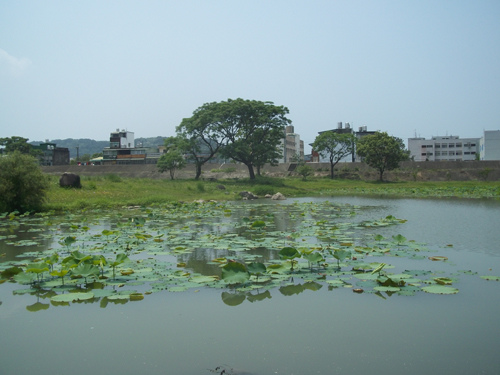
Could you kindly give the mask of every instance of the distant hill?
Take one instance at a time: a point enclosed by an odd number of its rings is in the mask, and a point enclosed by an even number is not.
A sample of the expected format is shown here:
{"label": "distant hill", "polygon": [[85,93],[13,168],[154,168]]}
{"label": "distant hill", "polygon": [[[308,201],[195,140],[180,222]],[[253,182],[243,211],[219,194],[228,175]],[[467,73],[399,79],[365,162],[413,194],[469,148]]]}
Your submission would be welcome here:
{"label": "distant hill", "polygon": [[[96,153],[101,153],[105,147],[109,147],[109,140],[103,141],[98,141],[90,139],[74,139],[71,138],[67,139],[57,139],[49,140],[48,142],[56,144],[56,147],[68,148],[70,152],[70,158],[76,158],[77,154],[77,146],[79,149],[78,153],[80,157],[86,154],[92,155]],[[163,145],[165,137],[159,137],[139,138],[134,139],[136,147],[153,147]],[[34,141],[28,143],[35,145],[46,142],[44,141]]]}

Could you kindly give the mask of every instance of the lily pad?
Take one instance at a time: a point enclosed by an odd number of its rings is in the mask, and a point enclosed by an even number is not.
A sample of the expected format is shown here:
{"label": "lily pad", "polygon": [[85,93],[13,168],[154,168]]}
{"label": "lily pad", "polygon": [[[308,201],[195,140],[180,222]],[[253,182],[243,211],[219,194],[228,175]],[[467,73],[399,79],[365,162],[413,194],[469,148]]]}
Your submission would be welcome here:
{"label": "lily pad", "polygon": [[428,293],[437,294],[455,294],[459,292],[459,290],[455,288],[447,286],[441,285],[430,285],[432,286],[427,286],[422,288],[422,290]]}
{"label": "lily pad", "polygon": [[84,300],[88,300],[94,298],[94,293],[90,292],[84,292],[80,293],[79,292],[75,293],[70,293],[62,294],[51,297],[51,301],[58,302],[71,302]]}

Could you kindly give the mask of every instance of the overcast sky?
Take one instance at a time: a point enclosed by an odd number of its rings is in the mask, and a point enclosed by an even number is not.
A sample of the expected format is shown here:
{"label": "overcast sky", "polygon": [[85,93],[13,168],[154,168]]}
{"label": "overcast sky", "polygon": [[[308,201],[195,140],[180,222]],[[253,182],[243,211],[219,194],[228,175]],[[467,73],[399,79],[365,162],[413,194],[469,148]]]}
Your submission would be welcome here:
{"label": "overcast sky", "polygon": [[422,0],[416,1],[296,0],[110,1],[24,1],[0,0],[0,137],[23,136],[31,141],[73,138],[109,139],[109,133],[119,128],[133,131],[136,138],[175,135],[175,127],[203,103],[239,98],[274,102],[287,107],[296,132],[309,145],[320,131],[336,128],[339,120],[356,128],[367,125],[368,130],[381,130],[405,140],[413,136],[458,135],[462,138],[482,136],[484,130],[500,130],[500,1]]}

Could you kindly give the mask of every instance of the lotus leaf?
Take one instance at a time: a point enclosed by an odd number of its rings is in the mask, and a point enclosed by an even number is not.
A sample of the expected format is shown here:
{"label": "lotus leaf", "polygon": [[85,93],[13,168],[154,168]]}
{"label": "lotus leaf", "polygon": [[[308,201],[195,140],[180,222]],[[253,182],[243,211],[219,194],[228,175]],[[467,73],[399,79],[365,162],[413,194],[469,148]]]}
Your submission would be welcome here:
{"label": "lotus leaf", "polygon": [[500,276],[487,275],[485,276],[480,276],[480,278],[487,280],[500,281]]}
{"label": "lotus leaf", "polygon": [[447,286],[441,285],[433,285],[425,287],[421,289],[428,293],[439,294],[455,294],[459,292],[459,290],[455,288]]}
{"label": "lotus leaf", "polygon": [[51,301],[58,302],[71,302],[84,300],[88,300],[94,298],[94,293],[90,292],[79,292],[75,293],[71,293],[61,294],[51,297]]}
{"label": "lotus leaf", "polygon": [[238,262],[230,262],[222,267],[222,279],[226,282],[230,284],[236,284],[246,282],[250,278],[250,274],[244,265]]}

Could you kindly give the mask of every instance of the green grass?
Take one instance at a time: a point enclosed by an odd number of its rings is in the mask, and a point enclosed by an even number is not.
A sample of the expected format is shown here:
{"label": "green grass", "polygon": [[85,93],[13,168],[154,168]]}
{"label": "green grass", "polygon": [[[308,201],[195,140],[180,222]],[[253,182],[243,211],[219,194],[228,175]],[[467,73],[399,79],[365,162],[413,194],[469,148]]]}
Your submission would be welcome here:
{"label": "green grass", "polygon": [[[48,211],[71,211],[92,208],[112,208],[128,206],[148,206],[161,204],[171,201],[216,200],[238,200],[240,191],[250,191],[260,196],[280,192],[288,197],[354,195],[386,196],[424,198],[435,197],[482,198],[500,199],[500,182],[478,181],[459,182],[455,181],[435,182],[397,182],[383,183],[379,182],[322,178],[311,178],[304,182],[300,177],[280,178],[261,177],[253,181],[246,179],[230,179],[211,181],[131,178],[102,176],[82,177],[82,189],[67,189],[58,187],[58,179],[52,175],[46,203],[44,209]],[[226,189],[220,190],[217,185],[224,185]]]}

